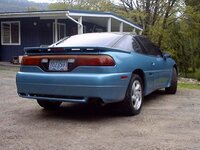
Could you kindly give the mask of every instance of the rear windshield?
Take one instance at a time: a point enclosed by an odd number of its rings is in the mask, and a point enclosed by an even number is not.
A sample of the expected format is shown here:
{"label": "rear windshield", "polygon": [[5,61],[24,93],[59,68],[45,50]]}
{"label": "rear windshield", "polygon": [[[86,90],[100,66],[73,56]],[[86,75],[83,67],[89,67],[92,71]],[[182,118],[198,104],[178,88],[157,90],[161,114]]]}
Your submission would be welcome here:
{"label": "rear windshield", "polygon": [[93,33],[91,34],[86,34],[76,35],[72,36],[58,44],[54,47],[82,47],[86,46],[91,47],[97,46],[95,47],[111,47],[123,36],[122,34],[108,33]]}

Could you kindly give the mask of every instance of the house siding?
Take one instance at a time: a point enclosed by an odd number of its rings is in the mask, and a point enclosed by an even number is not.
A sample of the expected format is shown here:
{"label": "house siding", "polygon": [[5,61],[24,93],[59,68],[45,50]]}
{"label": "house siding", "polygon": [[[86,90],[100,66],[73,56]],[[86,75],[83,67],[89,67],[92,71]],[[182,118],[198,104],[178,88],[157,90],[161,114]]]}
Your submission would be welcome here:
{"label": "house siding", "polygon": [[1,48],[1,61],[10,61],[14,58],[12,57],[15,56],[23,55],[24,53],[23,48],[29,46],[29,47],[34,46],[39,46],[40,41],[38,37],[39,37],[39,26],[34,26],[33,23],[39,21],[39,18],[22,18],[24,19],[18,18],[14,18],[16,19],[2,19],[1,22],[4,21],[20,21],[21,39],[21,45],[1,45],[0,50]]}
{"label": "house siding", "polygon": [[[53,43],[53,25],[54,19],[52,19],[42,20],[38,17],[30,18],[14,18],[10,19],[8,18],[4,19],[0,19],[0,23],[3,21],[20,21],[21,39],[21,45],[1,45],[1,42],[0,45],[0,61],[12,61],[14,56],[19,56],[24,54],[24,50],[23,52],[24,47],[38,47],[42,45],[49,45]],[[69,36],[77,34],[77,24],[68,19],[58,19],[58,23],[65,23],[66,25],[66,36]],[[96,32],[95,28],[98,28],[102,30],[102,31],[106,31],[106,29],[97,25],[91,23],[85,22],[83,22],[83,25],[86,26],[86,32]]]}

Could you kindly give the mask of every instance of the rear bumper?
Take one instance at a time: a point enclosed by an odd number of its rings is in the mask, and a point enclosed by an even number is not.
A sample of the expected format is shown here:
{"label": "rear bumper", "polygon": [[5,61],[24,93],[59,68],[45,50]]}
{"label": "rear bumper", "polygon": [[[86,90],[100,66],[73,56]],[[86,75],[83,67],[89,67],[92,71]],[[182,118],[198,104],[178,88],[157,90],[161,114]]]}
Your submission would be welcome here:
{"label": "rear bumper", "polygon": [[[36,73],[18,72],[16,76],[17,91],[20,96],[25,98],[42,99],[57,100],[71,102],[86,102],[90,98],[102,98],[103,102],[108,103],[120,101],[124,99],[126,91],[131,75],[131,73],[120,73],[98,74],[94,74],[60,73]],[[121,79],[121,76],[129,76],[125,79]]]}

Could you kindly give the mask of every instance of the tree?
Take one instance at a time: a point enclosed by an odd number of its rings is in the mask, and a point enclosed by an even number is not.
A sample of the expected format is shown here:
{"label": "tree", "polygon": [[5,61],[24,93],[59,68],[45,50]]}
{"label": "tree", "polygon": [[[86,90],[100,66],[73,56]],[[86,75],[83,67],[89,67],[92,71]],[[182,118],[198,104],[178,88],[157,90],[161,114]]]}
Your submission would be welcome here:
{"label": "tree", "polygon": [[200,68],[200,18],[200,5],[199,0],[119,0],[120,2],[118,5],[110,0],[58,0],[58,2],[54,4],[50,4],[49,9],[59,9],[57,8],[65,9],[74,9],[102,11],[109,11],[114,12],[130,20],[143,26],[144,30],[143,34],[149,37],[155,43],[160,46],[161,50],[167,51],[171,53],[173,58],[175,58],[178,64],[180,71],[187,75],[188,70],[192,69],[195,73],[196,68]]}
{"label": "tree", "polygon": [[195,72],[197,67],[198,68],[199,68],[200,60],[199,61],[200,55],[200,19],[200,6],[199,1],[195,0],[186,0],[186,4],[185,15],[183,19],[183,23],[184,23],[186,28],[185,32],[187,36],[186,38],[188,39],[188,50],[190,51],[192,58],[189,60],[191,60],[191,64],[193,72]]}
{"label": "tree", "polygon": [[125,10],[128,14],[132,14],[132,19],[141,25],[142,25],[145,30],[145,33],[148,33],[150,27],[153,26],[162,19],[162,28],[166,28],[167,19],[178,11],[178,10],[175,9],[174,5],[180,1],[178,0],[119,0],[121,1],[121,5],[123,6]]}
{"label": "tree", "polygon": [[72,9],[87,10],[104,11],[109,11],[113,10],[113,8],[114,4],[109,0],[58,0],[57,3],[53,3],[49,5],[49,9]]}
{"label": "tree", "polygon": [[39,9],[37,7],[31,6],[32,7],[27,7],[27,11],[37,11]]}

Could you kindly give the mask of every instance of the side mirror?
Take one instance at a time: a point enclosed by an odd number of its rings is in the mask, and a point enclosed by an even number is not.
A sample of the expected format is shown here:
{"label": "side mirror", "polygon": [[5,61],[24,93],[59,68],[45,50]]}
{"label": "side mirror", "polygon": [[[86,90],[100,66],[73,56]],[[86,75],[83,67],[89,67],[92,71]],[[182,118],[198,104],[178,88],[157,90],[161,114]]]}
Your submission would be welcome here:
{"label": "side mirror", "polygon": [[163,58],[166,60],[167,58],[171,58],[171,55],[169,53],[163,52],[165,53],[162,53]]}

